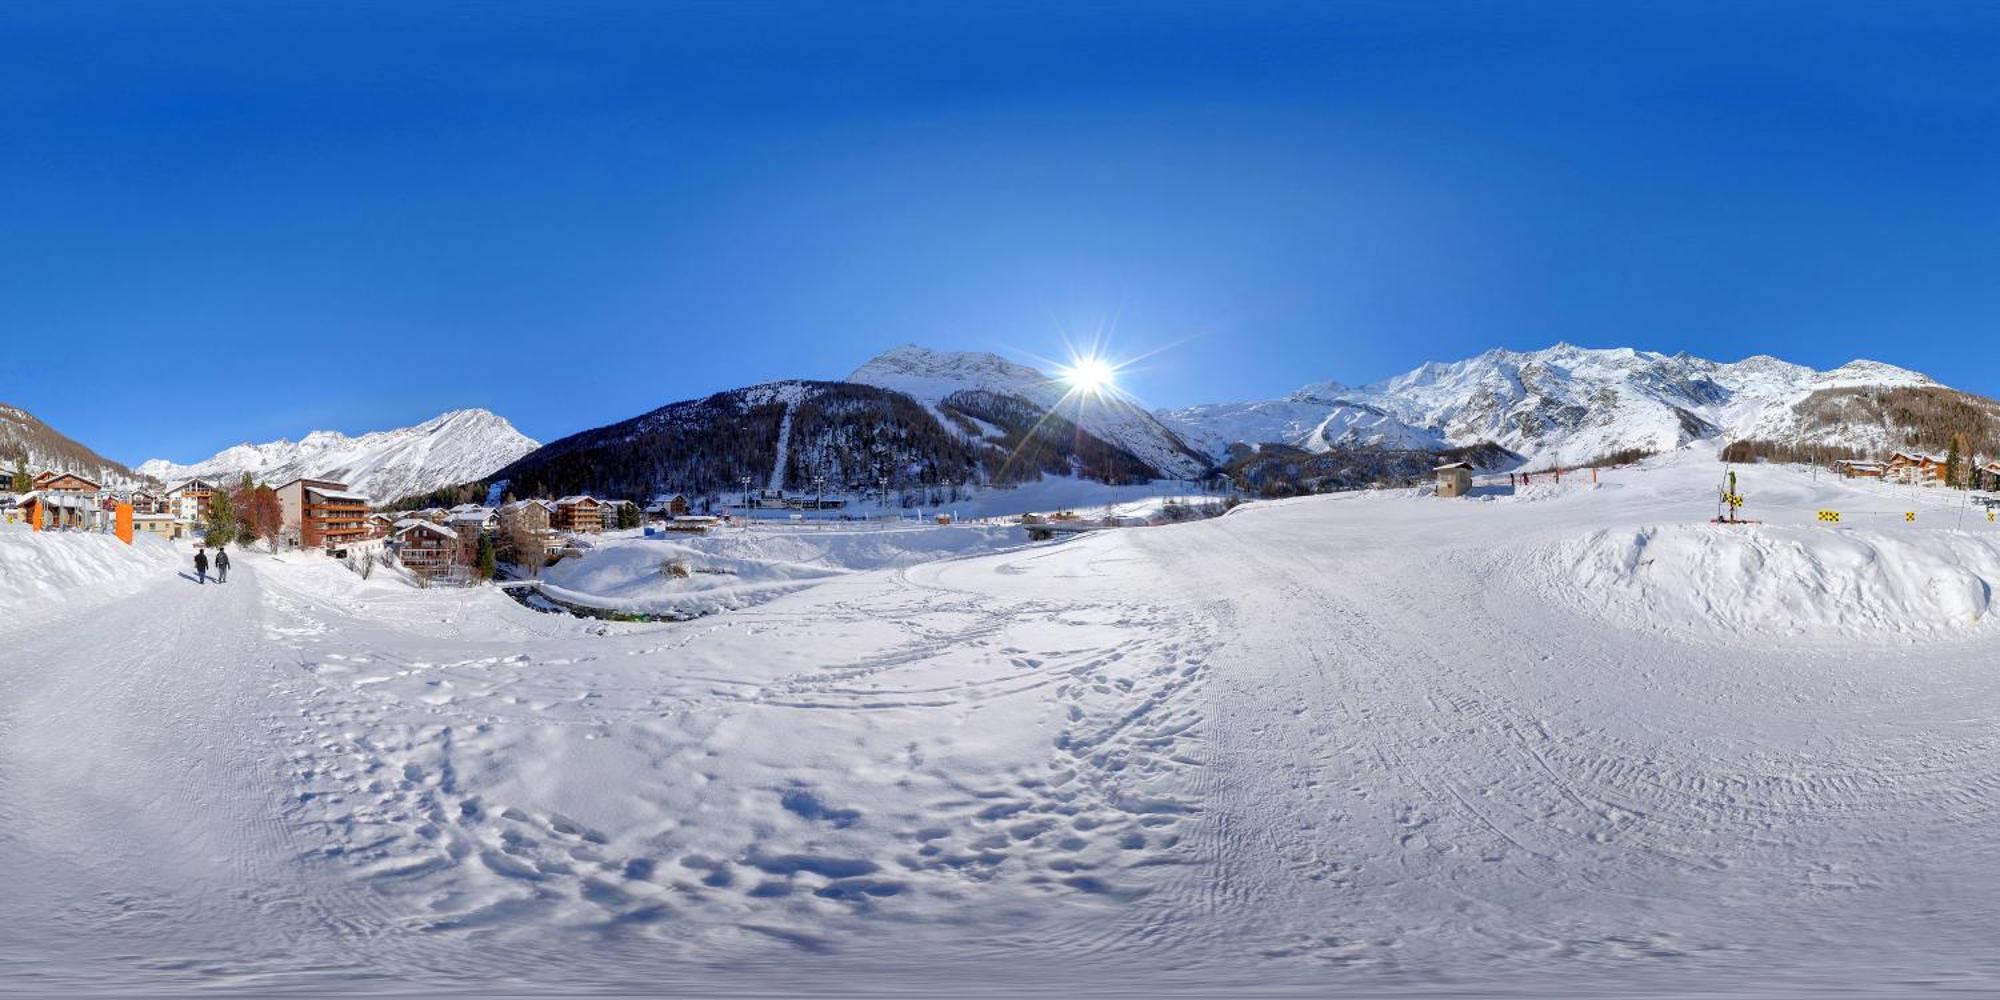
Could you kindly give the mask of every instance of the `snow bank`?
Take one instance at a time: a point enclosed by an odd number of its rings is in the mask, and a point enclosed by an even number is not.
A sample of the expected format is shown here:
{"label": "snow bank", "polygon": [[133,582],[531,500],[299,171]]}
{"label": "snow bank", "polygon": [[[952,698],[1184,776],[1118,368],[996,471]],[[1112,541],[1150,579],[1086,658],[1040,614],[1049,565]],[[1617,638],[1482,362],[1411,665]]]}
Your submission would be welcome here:
{"label": "snow bank", "polygon": [[832,577],[871,570],[901,568],[940,559],[996,551],[1024,544],[1026,536],[1016,528],[991,525],[761,525],[748,529],[723,529],[713,534],[662,539],[629,535],[601,537],[593,548],[542,571],[543,590],[552,597],[596,607],[647,613],[696,613],[739,608]]}
{"label": "snow bank", "polygon": [[1777,526],[1726,527],[1694,525],[1604,529],[1547,547],[1535,560],[1541,582],[1550,595],[1587,611],[1626,623],[1644,622],[1663,630],[1775,635],[1815,635],[1880,638],[1961,635],[1982,624],[1993,607],[1994,585],[2000,581],[2000,539],[1957,531],[1887,532]]}
{"label": "snow bank", "polygon": [[110,535],[87,533],[41,533],[17,529],[0,531],[0,631],[42,619],[59,608],[131,595],[148,585],[172,576],[190,554],[174,543],[151,537],[139,537],[129,546]]}

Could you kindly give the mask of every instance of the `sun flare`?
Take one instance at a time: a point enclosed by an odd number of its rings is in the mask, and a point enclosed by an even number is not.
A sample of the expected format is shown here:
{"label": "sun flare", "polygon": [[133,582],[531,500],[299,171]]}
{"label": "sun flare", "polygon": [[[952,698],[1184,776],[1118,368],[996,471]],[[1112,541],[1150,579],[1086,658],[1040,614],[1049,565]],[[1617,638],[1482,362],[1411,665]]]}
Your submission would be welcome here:
{"label": "sun flare", "polygon": [[1064,378],[1075,391],[1095,395],[1102,394],[1115,388],[1115,368],[1102,358],[1087,356],[1075,359],[1062,374]]}

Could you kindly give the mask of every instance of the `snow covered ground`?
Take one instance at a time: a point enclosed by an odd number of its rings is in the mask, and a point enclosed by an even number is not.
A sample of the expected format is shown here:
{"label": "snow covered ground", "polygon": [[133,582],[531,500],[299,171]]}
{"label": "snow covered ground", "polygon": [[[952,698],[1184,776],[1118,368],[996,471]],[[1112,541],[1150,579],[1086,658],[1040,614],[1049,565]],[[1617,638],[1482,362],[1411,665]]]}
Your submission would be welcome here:
{"label": "snow covered ground", "polygon": [[638,529],[605,533],[590,540],[586,550],[541,571],[542,591],[558,599],[594,608],[691,616],[745,607],[844,575],[1024,546],[1027,540],[1020,528],[995,524],[936,524],[900,522],[762,521],[718,527],[705,534],[670,533],[662,537],[647,537]]}
{"label": "snow covered ground", "polygon": [[[419,992],[1009,992],[1083,985],[1095,993],[1310,993],[1900,992],[2000,989],[1990,930],[2000,913],[2000,680],[1990,656],[2000,528],[1956,495],[1860,486],[1772,466],[1742,470],[1753,526],[1707,526],[1721,466],[1683,454],[1640,467],[1449,502],[1398,490],[1252,504],[1221,518],[992,551],[941,544],[930,559],[891,557],[742,610],[678,624],[619,624],[532,613],[488,588],[414,590],[312,558],[243,555],[229,586],[198,588],[162,564],[129,593],[76,590],[57,608],[20,589],[0,590],[0,613],[47,612],[0,645],[0,986],[19,991],[398,989]],[[0,546],[9,576],[21,551],[89,540],[45,536]]]}
{"label": "snow covered ground", "polygon": [[[854,497],[846,509],[821,513],[808,512],[796,515],[799,522],[836,521],[843,517],[862,520],[885,519],[928,520],[941,513],[965,520],[1016,518],[1022,514],[1072,510],[1100,515],[1109,505],[1154,504],[1171,498],[1198,503],[1204,498],[1198,487],[1186,481],[1158,480],[1146,483],[1111,485],[1075,477],[1046,476],[1038,480],[1006,488],[969,489],[956,500],[910,508],[879,506],[866,497]],[[752,510],[752,516],[758,521],[791,521],[796,514],[776,507]],[[730,513],[741,514],[733,506]]]}

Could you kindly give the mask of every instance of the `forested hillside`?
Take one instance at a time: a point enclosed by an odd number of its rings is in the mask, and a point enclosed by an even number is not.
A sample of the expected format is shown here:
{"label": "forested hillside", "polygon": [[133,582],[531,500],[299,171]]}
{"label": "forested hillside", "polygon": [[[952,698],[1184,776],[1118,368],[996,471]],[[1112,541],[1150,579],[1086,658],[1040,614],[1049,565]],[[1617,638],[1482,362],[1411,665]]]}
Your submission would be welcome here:
{"label": "forested hillside", "polygon": [[847,382],[785,381],[715,394],[705,399],[674,403],[638,417],[557,440],[503,468],[491,478],[508,480],[511,494],[555,496],[579,492],[634,498],[667,491],[720,496],[769,485],[784,441],[782,483],[795,492],[808,490],[823,476],[827,491],[868,492],[885,480],[893,492],[955,484],[1013,485],[1051,475],[1073,475],[1114,483],[1144,482],[1158,472],[1129,453],[1018,397],[980,390],[956,393],[934,412],[901,392]]}

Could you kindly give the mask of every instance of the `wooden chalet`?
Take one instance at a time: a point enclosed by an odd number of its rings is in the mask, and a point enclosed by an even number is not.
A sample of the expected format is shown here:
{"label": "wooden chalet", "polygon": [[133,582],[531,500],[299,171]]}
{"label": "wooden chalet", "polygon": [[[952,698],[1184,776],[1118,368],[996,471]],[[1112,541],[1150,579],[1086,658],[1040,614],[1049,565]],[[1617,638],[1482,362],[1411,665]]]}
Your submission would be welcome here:
{"label": "wooden chalet", "polygon": [[18,516],[34,530],[80,530],[91,526],[101,506],[98,496],[101,487],[97,483],[75,474],[45,471],[34,477],[31,491],[17,498],[14,508]]}
{"label": "wooden chalet", "polygon": [[34,490],[17,498],[14,510],[19,518],[36,531],[80,530],[90,527],[98,509],[94,496],[83,492],[59,490]]}
{"label": "wooden chalet", "polygon": [[596,499],[587,495],[563,497],[555,502],[550,526],[556,531],[576,533],[600,533],[603,529],[604,504]]}
{"label": "wooden chalet", "polygon": [[525,563],[521,553],[515,550],[522,535],[538,539],[544,561],[561,548],[551,527],[554,506],[546,501],[530,499],[505,504],[496,510],[496,518],[498,522],[500,547],[510,561],[520,564]]}
{"label": "wooden chalet", "polygon": [[1893,453],[1885,464],[1883,478],[1896,482],[1923,485],[1938,485],[1943,483],[1945,474],[1945,461],[1936,455],[1898,451]]}
{"label": "wooden chalet", "polygon": [[651,502],[645,509],[645,513],[652,516],[670,518],[683,516],[690,513],[690,506],[685,494],[662,494],[653,497]]}
{"label": "wooden chalet", "polygon": [[41,473],[34,477],[32,484],[32,491],[37,492],[55,491],[69,493],[98,493],[102,488],[98,483],[73,473],[60,473],[50,470]]}
{"label": "wooden chalet", "polygon": [[135,490],[129,494],[128,501],[132,504],[135,514],[152,515],[172,515],[171,505],[162,495],[146,490]]}
{"label": "wooden chalet", "polygon": [[2000,461],[1990,461],[1974,469],[1974,487],[1984,491],[2000,491]]}
{"label": "wooden chalet", "polygon": [[394,535],[397,558],[407,568],[420,577],[430,579],[447,573],[460,564],[461,549],[457,534],[449,528],[424,519],[405,519]]}

